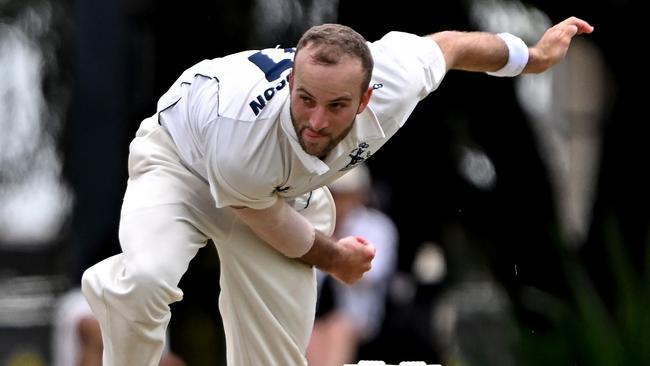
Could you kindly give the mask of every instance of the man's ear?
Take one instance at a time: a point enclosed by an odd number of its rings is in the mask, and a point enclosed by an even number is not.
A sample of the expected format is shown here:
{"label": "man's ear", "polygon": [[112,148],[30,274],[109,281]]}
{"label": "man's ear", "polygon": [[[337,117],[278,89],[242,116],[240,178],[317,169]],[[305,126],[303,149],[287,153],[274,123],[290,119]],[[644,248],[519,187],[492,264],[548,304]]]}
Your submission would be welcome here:
{"label": "man's ear", "polygon": [[367,106],[369,102],[372,95],[374,89],[370,86],[361,96],[359,107],[357,113],[358,114],[360,114]]}

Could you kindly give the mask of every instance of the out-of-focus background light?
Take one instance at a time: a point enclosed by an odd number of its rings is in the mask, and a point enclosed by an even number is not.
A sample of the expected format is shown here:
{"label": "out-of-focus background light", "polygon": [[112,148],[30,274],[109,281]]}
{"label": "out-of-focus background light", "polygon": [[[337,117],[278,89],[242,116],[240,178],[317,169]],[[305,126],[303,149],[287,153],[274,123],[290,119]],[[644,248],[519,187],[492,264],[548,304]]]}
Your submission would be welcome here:
{"label": "out-of-focus background light", "polygon": [[53,11],[51,3],[40,1],[21,7],[12,18],[0,18],[0,97],[0,177],[0,245],[35,245],[47,243],[57,236],[70,211],[72,200],[72,193],[62,178],[62,156],[57,145],[64,120],[59,106],[52,106],[53,100],[47,100],[44,94],[44,80],[48,73],[56,73],[58,60],[55,56],[56,38],[47,34],[52,26]]}

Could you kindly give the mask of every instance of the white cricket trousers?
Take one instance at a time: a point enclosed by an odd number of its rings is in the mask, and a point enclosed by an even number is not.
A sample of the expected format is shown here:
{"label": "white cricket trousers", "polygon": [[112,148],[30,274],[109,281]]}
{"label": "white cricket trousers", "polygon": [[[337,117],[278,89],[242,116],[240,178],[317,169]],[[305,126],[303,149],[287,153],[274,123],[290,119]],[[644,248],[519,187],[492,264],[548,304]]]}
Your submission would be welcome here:
{"label": "white cricket trousers", "polygon": [[[119,232],[122,253],[104,260],[86,270],[82,279],[83,292],[100,323],[104,345],[103,366],[157,366],[164,348],[165,334],[171,315],[169,304],[181,300],[184,295],[178,284],[190,261],[209,238],[214,240],[221,263],[219,307],[223,318],[226,341],[227,362],[229,366],[290,366],[307,364],[304,356],[313,325],[316,299],[316,285],[314,269],[301,261],[285,257],[254,235],[246,225],[234,216],[230,208],[216,209],[207,183],[188,170],[181,162],[170,136],[153,116],[143,121],[130,147],[128,184],[122,208]],[[313,192],[309,206],[300,212],[321,231],[331,235],[334,223],[334,203],[326,187]],[[211,291],[208,283],[205,291]]]}

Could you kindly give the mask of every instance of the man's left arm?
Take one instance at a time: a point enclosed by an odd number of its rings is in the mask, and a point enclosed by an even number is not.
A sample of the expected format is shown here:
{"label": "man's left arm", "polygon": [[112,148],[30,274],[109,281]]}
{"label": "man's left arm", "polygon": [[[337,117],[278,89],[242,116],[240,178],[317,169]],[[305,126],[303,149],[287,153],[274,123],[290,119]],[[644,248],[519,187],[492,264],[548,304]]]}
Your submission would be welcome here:
{"label": "man's left arm", "polygon": [[461,70],[493,73],[498,76],[514,76],[520,73],[539,73],[544,71],[561,61],[565,56],[574,36],[593,32],[593,27],[585,21],[575,17],[571,17],[547,29],[547,30],[534,46],[528,48],[520,39],[509,34],[493,34],[485,32],[469,32],[447,31],[440,32],[429,35],[441,48],[448,70],[454,69]]}
{"label": "man's left arm", "polygon": [[371,267],[371,262],[375,254],[375,249],[373,245],[361,237],[347,237],[337,240],[317,231],[307,219],[301,215],[283,199],[279,198],[272,206],[262,209],[254,209],[241,206],[231,206],[235,214],[250,227],[252,231],[268,244],[289,258],[298,258],[304,262],[331,274],[336,278],[345,283],[351,284],[359,280]]}

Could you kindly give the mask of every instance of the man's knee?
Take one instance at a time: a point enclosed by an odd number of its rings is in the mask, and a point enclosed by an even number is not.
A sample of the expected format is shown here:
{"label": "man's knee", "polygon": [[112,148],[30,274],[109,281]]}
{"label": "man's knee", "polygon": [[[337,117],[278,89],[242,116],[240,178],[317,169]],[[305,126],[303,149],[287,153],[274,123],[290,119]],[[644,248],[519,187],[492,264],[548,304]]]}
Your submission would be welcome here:
{"label": "man's knee", "polygon": [[86,269],[82,275],[81,284],[82,293],[83,293],[87,301],[92,305],[94,301],[100,300],[101,294],[104,286],[102,285],[101,275],[98,270],[99,263],[93,266]]}
{"label": "man's knee", "polygon": [[165,273],[165,269],[150,262],[144,261],[133,262],[125,260],[121,254],[107,259],[87,269],[82,276],[82,290],[90,304],[99,301],[112,307],[119,303],[127,304],[136,308],[147,308],[166,309],[169,304],[182,299],[182,292],[177,287],[177,280],[171,279],[169,275]]}

